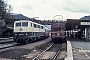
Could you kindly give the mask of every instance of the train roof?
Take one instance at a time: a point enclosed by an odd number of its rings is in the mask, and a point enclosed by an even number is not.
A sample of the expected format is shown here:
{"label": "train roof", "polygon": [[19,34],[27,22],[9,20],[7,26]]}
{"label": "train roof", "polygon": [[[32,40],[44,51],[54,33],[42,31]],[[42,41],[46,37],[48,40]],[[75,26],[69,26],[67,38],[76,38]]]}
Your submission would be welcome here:
{"label": "train roof", "polygon": [[65,25],[65,23],[54,23],[56,24],[52,24],[52,26],[59,25]]}
{"label": "train roof", "polygon": [[28,20],[17,20],[19,21],[15,21],[15,23],[18,22],[31,22],[38,25],[45,26],[43,25],[38,23]]}
{"label": "train roof", "polygon": [[28,20],[19,20],[14,22],[20,22],[20,21],[24,22],[25,21],[30,21]]}

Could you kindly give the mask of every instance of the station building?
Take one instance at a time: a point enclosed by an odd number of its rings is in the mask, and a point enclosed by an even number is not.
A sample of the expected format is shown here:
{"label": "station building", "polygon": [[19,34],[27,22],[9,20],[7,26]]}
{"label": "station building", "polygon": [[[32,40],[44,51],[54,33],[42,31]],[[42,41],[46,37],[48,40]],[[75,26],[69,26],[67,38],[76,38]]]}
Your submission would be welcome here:
{"label": "station building", "polygon": [[[80,19],[67,19],[66,25],[67,35],[69,37],[78,38],[83,39],[87,41],[90,41],[90,17],[86,19],[86,18],[86,16],[82,18]],[[84,20],[83,18],[84,18],[85,18]]]}

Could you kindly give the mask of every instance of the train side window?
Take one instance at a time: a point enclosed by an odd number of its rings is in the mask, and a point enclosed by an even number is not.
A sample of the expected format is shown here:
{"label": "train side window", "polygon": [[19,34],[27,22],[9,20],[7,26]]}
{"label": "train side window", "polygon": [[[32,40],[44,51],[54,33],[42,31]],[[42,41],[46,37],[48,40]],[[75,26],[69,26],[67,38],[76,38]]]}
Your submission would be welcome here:
{"label": "train side window", "polygon": [[32,24],[31,22],[31,26],[32,28]]}
{"label": "train side window", "polygon": [[22,22],[22,26],[28,26],[28,22]]}
{"label": "train side window", "polygon": [[61,28],[59,28],[59,31],[61,31]]}
{"label": "train side window", "polygon": [[43,26],[41,26],[41,29],[43,29]]}
{"label": "train side window", "polygon": [[36,28],[36,24],[34,24],[35,29]]}
{"label": "train side window", "polygon": [[38,25],[38,28],[40,28],[40,25]]}
{"label": "train side window", "polygon": [[21,22],[17,23],[16,22],[16,27],[21,26]]}

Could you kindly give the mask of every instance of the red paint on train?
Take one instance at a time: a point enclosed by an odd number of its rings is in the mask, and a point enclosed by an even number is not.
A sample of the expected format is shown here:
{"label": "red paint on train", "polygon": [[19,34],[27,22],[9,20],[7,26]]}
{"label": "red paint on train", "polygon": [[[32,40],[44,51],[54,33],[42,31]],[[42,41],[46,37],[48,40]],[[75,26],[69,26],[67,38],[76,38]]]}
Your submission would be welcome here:
{"label": "red paint on train", "polygon": [[65,23],[61,23],[63,22],[59,23],[56,23],[52,25],[51,26],[51,35],[52,41],[57,42],[65,42],[66,40],[66,32]]}

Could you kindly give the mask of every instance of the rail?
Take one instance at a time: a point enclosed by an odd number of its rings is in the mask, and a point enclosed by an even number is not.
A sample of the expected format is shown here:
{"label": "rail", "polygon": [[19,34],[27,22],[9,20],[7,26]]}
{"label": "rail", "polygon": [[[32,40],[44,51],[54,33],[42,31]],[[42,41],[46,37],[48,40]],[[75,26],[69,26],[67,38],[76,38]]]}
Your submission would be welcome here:
{"label": "rail", "polygon": [[35,60],[36,59],[44,53],[51,48],[54,44],[51,44],[53,45],[49,45],[51,46],[49,47],[44,51],[33,59],[31,60]]}

